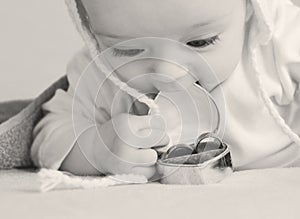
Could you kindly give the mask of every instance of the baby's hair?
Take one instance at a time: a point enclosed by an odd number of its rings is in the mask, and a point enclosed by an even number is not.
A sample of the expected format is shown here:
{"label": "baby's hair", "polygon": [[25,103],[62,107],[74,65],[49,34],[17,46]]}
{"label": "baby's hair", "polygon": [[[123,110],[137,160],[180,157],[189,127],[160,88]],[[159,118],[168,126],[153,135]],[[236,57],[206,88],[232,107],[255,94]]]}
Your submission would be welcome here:
{"label": "baby's hair", "polygon": [[100,42],[98,42],[91,28],[87,13],[83,4],[81,0],[65,0],[67,6],[71,17],[76,26],[77,30],[80,34],[85,42],[88,49],[92,58],[97,66],[106,76],[109,79],[117,86],[124,91],[141,102],[145,104],[150,108],[153,113],[159,113],[159,109],[156,103],[152,99],[148,97],[144,94],[129,86],[111,73],[106,67],[102,61],[99,56],[103,49]]}

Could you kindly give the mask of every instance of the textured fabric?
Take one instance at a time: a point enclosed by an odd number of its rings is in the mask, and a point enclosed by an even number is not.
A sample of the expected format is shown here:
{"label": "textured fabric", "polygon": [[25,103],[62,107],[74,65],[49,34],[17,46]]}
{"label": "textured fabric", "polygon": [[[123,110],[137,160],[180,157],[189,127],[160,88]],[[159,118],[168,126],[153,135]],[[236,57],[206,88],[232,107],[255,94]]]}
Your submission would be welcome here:
{"label": "textured fabric", "polygon": [[47,89],[43,93],[33,100],[23,101],[25,100],[17,101],[6,102],[0,104],[0,168],[26,167],[33,165],[30,156],[30,151],[32,140],[32,131],[36,123],[40,120],[43,115],[43,113],[41,109],[41,105],[52,97],[57,89],[65,89],[69,86],[65,76],[53,84]]}
{"label": "textured fabric", "polygon": [[10,118],[14,116],[27,106],[33,100],[17,100],[15,101],[9,101],[0,103],[0,124],[4,122]]}

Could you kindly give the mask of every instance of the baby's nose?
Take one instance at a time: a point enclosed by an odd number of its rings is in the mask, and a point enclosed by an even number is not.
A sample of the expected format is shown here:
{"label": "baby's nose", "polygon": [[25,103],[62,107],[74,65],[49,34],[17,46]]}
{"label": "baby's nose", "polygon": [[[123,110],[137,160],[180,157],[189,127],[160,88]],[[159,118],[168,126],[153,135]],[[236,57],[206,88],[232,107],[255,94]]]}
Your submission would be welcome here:
{"label": "baby's nose", "polygon": [[149,56],[152,60],[151,62],[151,66],[149,66],[149,72],[152,73],[151,77],[153,81],[153,85],[160,91],[168,91],[166,92],[176,91],[184,89],[189,86],[193,83],[197,81],[190,71],[186,64],[188,58],[183,50],[177,45],[161,44],[154,48],[149,52]]}
{"label": "baby's nose", "polygon": [[192,83],[196,82],[196,80],[189,72],[185,67],[177,63],[173,63],[169,61],[163,60],[158,60],[152,65],[150,69],[150,73],[153,85],[159,90],[161,91],[165,91],[169,92],[173,91],[177,91],[185,89],[191,85]]}
{"label": "baby's nose", "polygon": [[188,74],[188,69],[181,64],[173,61],[171,60],[161,59],[159,58],[153,62],[152,63],[149,69],[150,74],[151,73],[154,73],[153,76],[158,79],[162,81],[169,82],[176,80]]}
{"label": "baby's nose", "polygon": [[186,87],[197,81],[204,82],[206,82],[206,79],[210,77],[210,75],[207,70],[206,64],[196,52],[180,43],[167,43],[164,41],[157,41],[156,46],[149,49],[147,54],[150,59],[151,57],[153,61],[149,71],[155,73],[152,77],[157,89],[162,90],[182,90],[181,86]]}

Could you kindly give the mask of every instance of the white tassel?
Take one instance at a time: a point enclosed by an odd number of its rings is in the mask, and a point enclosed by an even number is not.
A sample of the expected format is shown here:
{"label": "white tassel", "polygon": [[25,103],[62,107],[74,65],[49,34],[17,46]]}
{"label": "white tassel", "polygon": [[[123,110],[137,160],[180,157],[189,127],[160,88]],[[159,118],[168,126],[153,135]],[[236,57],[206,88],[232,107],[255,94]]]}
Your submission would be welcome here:
{"label": "white tassel", "polygon": [[257,61],[257,49],[256,47],[259,45],[252,44],[253,48],[254,48],[256,49],[252,49],[252,65],[254,70],[256,74],[255,76],[257,81],[260,94],[261,97],[266,107],[276,123],[287,136],[294,142],[299,146],[300,146],[300,138],[289,126],[281,116],[278,111],[275,107],[266,90],[263,84],[263,82],[259,67],[258,68],[259,64]]}
{"label": "white tassel", "polygon": [[43,192],[47,192],[52,190],[61,189],[92,189],[101,187],[105,187],[117,185],[132,184],[144,184],[148,182],[147,178],[143,175],[125,174],[121,175],[105,176],[104,177],[98,176],[93,177],[91,176],[86,177],[80,176],[76,176],[66,172],[49,169],[41,169],[38,173],[39,180],[41,184],[39,190],[39,191]]}

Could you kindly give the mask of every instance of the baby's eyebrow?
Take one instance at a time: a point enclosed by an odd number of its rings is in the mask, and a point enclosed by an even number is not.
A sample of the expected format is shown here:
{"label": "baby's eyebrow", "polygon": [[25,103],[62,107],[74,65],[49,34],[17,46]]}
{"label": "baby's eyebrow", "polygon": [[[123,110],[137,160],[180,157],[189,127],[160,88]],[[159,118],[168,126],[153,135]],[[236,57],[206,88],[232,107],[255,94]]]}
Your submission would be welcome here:
{"label": "baby's eyebrow", "polygon": [[230,12],[217,18],[212,19],[207,21],[194,24],[186,29],[192,29],[196,28],[205,27],[211,25],[213,25],[217,23],[223,23],[226,19],[228,17],[233,14],[231,13],[233,12]]}
{"label": "baby's eyebrow", "polygon": [[[211,25],[217,25],[215,24],[223,23],[226,19],[228,17],[233,13],[231,12],[228,13],[217,18],[212,19],[204,22],[198,23],[196,23],[187,28],[187,30],[190,30],[203,27],[201,28],[207,27]],[[94,34],[100,35],[106,38],[115,39],[120,39],[124,40],[128,39],[132,39],[132,37],[131,36],[121,35],[117,35],[109,33],[103,33],[97,32]]]}

